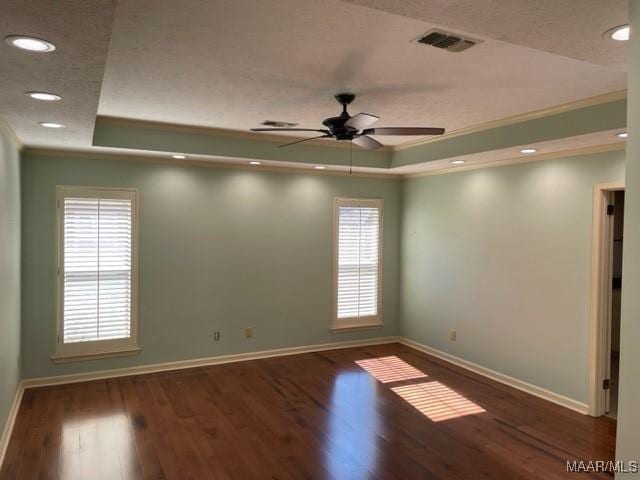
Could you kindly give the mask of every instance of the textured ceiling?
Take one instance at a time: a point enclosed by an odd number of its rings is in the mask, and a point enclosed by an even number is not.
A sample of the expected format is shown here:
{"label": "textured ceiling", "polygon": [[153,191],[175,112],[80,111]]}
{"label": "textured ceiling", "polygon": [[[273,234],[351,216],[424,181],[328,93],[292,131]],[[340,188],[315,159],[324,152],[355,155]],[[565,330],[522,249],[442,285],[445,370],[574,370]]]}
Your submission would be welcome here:
{"label": "textured ceiling", "polygon": [[[51,54],[30,54],[0,44],[0,112],[27,146],[90,150],[96,115],[245,131],[266,119],[296,122],[302,127],[318,127],[323,118],[337,114],[340,109],[331,96],[346,89],[359,94],[350,113],[364,111],[381,115],[380,126],[442,126],[451,131],[626,88],[626,45],[601,39],[603,30],[626,21],[626,0],[351,0],[59,0],[1,0],[0,35],[30,34],[52,40],[59,48]],[[414,39],[434,27],[444,28],[482,40],[478,46],[457,55],[416,43]],[[61,103],[36,102],[23,95],[26,90],[52,91],[65,97]],[[66,122],[68,129],[54,131],[39,127],[38,121]],[[415,141],[417,137],[380,137],[387,145]]]}
{"label": "textured ceiling", "polygon": [[[43,0],[1,0],[0,5],[0,37],[16,34],[31,35],[49,40],[58,47],[54,52],[43,54],[20,51],[2,42],[0,46],[0,113],[10,125],[22,142],[29,145],[65,147],[74,146],[89,146],[91,142],[115,8],[115,0],[58,0],[54,2]],[[57,93],[64,99],[58,102],[37,102],[24,95],[25,91],[43,91]],[[52,130],[39,126],[39,121],[49,121],[67,124],[67,128],[62,130]]]}
{"label": "textured ceiling", "polygon": [[[617,67],[605,66],[523,46],[548,32],[536,31],[518,38],[517,31],[494,34],[513,43],[484,36],[495,24],[504,29],[505,19],[517,12],[516,2],[531,22],[547,25],[568,49],[583,42],[582,30],[549,23],[549,18],[568,11],[552,7],[556,3],[578,7],[587,1],[542,2],[547,9],[530,7],[541,2],[478,0],[463,2],[433,1],[391,3],[423,6],[427,15],[445,4],[460,5],[460,9],[444,9],[436,25],[465,23],[471,15],[478,17],[472,35],[486,41],[465,52],[454,54],[411,41],[436,24],[334,0],[222,0],[207,2],[192,0],[141,0],[119,2],[99,107],[100,115],[241,130],[246,130],[267,119],[295,122],[304,127],[319,127],[321,120],[340,111],[331,96],[339,90],[351,90],[360,95],[349,111],[364,111],[381,115],[380,126],[440,126],[453,130],[624,88],[627,75]],[[612,57],[624,56],[623,46],[600,40],[600,49]],[[385,137],[386,144],[407,142],[411,137]],[[477,10],[485,9],[492,15],[477,16]],[[592,9],[594,17],[607,9]],[[590,18],[587,8],[579,16]],[[619,1],[603,2],[618,7]],[[588,25],[604,21],[590,19]]]}
{"label": "textured ceiling", "polygon": [[602,34],[612,27],[628,22],[628,0],[414,0],[341,0],[348,4],[360,5],[418,20],[436,23],[451,28],[526,47],[598,64],[625,69],[627,49],[625,45],[611,41],[603,41]]}

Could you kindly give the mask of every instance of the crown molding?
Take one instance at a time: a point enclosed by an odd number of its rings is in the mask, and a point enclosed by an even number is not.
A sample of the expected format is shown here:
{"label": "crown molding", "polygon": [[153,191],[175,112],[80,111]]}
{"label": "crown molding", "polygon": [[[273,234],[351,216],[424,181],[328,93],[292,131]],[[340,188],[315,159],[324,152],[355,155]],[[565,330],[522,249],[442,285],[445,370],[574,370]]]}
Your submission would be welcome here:
{"label": "crown molding", "polygon": [[404,174],[400,173],[394,173],[392,169],[385,173],[357,172],[350,173],[345,171],[325,170],[317,170],[309,166],[291,167],[283,167],[264,164],[258,167],[234,162],[216,160],[194,159],[188,159],[180,160],[147,155],[127,153],[107,153],[91,151],[56,149],[33,147],[23,147],[23,155],[37,155],[53,157],[67,157],[94,160],[104,160],[138,162],[162,165],[170,165],[193,166],[254,171],[332,176],[397,180],[445,174],[547,160],[551,159],[586,155],[614,151],[624,150],[626,145],[624,141],[607,144],[563,150],[541,154],[522,157],[516,157],[456,167],[448,167],[422,172]]}
{"label": "crown molding", "polygon": [[411,178],[437,175],[488,168],[540,161],[558,158],[579,156],[614,151],[624,150],[626,145],[624,141],[614,143],[562,150],[541,154],[524,156],[485,162],[455,167],[447,167],[440,169],[436,169],[429,171],[413,173],[402,175],[403,178]]}
{"label": "crown molding", "polygon": [[0,129],[6,134],[9,139],[16,147],[19,151],[23,149],[24,145],[6,120],[0,115]]}
{"label": "crown molding", "polygon": [[570,102],[507,117],[455,130],[440,136],[407,142],[393,147],[393,151],[398,151],[412,148],[418,146],[448,139],[463,135],[480,132],[494,128],[500,127],[570,111],[624,99],[627,97],[627,89],[611,92]]}
{"label": "crown molding", "polygon": [[328,168],[323,170],[314,169],[312,164],[297,166],[280,166],[267,164],[268,160],[259,160],[264,163],[259,166],[252,166],[245,163],[250,159],[243,160],[227,161],[219,159],[196,159],[192,158],[178,159],[126,152],[121,153],[111,152],[98,152],[90,150],[77,150],[34,147],[25,146],[22,154],[29,155],[37,155],[53,157],[63,157],[79,158],[91,160],[105,160],[139,162],[155,164],[190,166],[233,169],[252,171],[260,171],[316,175],[384,179],[400,179],[402,175],[386,170],[382,172],[363,172],[355,170],[351,173],[347,171],[332,170]]}

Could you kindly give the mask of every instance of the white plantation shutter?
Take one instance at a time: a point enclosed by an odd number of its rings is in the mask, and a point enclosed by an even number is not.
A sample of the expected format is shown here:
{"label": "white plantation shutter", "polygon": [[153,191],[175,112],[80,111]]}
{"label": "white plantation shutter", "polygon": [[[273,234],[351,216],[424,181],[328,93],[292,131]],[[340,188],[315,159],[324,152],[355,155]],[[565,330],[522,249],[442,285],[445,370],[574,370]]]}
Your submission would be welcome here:
{"label": "white plantation shutter", "polygon": [[124,190],[92,189],[67,187],[59,189],[58,199],[60,244],[59,272],[60,290],[60,314],[58,336],[59,354],[78,354],[101,353],[135,346],[134,330],[135,244],[135,192]]}
{"label": "white plantation shutter", "polygon": [[379,323],[380,295],[382,200],[336,199],[336,229],[335,280],[336,298],[334,328],[357,326],[375,323]]}

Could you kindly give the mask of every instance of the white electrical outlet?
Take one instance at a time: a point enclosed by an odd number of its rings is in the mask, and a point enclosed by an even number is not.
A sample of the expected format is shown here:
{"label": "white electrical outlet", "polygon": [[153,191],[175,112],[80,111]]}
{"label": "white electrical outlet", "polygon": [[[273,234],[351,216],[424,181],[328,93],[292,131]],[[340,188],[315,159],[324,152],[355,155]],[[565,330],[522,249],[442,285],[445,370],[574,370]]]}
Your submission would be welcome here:
{"label": "white electrical outlet", "polygon": [[450,330],[449,335],[449,337],[450,341],[455,342],[457,337],[457,333],[456,330]]}

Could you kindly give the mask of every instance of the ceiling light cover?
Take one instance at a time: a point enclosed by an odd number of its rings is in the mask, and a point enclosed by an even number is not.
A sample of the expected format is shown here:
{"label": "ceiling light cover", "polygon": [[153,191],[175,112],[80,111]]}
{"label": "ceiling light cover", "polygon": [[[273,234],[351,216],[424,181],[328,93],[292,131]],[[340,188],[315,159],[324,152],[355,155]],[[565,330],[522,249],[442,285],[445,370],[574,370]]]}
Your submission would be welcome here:
{"label": "ceiling light cover", "polygon": [[33,99],[43,101],[59,101],[63,98],[56,94],[46,92],[30,91],[25,94]]}
{"label": "ceiling light cover", "polygon": [[67,126],[63,124],[55,122],[40,122],[39,124],[44,127],[48,128],[57,129],[65,128]]}
{"label": "ceiling light cover", "polygon": [[453,164],[464,164],[465,162],[465,160],[454,160],[450,162]]}
{"label": "ceiling light cover", "polygon": [[29,36],[13,35],[5,38],[5,42],[16,48],[33,52],[45,53],[54,51],[56,48],[54,44],[46,40]]}
{"label": "ceiling light cover", "polygon": [[609,35],[611,39],[618,41],[628,41],[630,36],[630,29],[629,25],[621,25],[613,28],[604,33],[605,35]]}
{"label": "ceiling light cover", "polygon": [[326,167],[325,166],[317,165],[313,167],[316,169],[319,170],[324,170]]}
{"label": "ceiling light cover", "polygon": [[524,154],[529,154],[536,153],[537,151],[537,149],[533,148],[525,148],[520,150],[520,152]]}
{"label": "ceiling light cover", "polygon": [[185,159],[187,158],[186,155],[176,154],[178,155],[172,155],[172,158],[177,159]]}
{"label": "ceiling light cover", "polygon": [[249,164],[252,165],[260,165],[263,163],[259,161],[250,161]]}
{"label": "ceiling light cover", "polygon": [[617,136],[620,138],[628,138],[628,133],[626,132],[622,132],[617,134]]}

